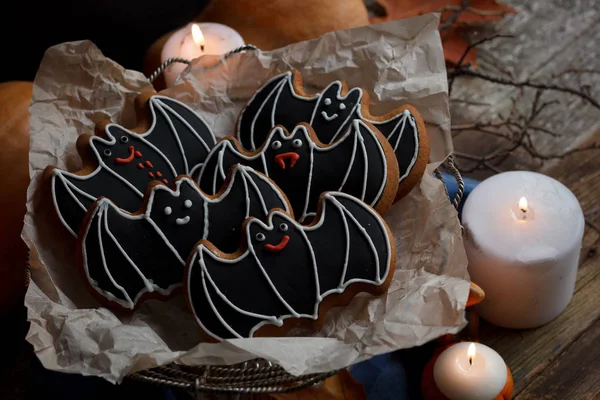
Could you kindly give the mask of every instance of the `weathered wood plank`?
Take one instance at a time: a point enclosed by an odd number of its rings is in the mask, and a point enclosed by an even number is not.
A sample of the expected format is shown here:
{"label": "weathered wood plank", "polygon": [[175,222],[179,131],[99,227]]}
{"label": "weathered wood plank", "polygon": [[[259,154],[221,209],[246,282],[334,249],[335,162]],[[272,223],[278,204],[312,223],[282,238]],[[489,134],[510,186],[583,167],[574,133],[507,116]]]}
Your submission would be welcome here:
{"label": "weathered wood plank", "polygon": [[[546,326],[530,330],[508,330],[482,325],[481,341],[491,346],[501,354],[511,368],[515,379],[515,394],[523,391],[547,369],[553,365],[562,353],[600,318],[600,258],[595,250],[600,238],[600,234],[593,229],[587,228],[585,234],[574,297],[564,313]],[[600,194],[600,156],[589,153],[572,156],[564,160],[557,166],[545,172],[566,184],[577,196],[584,211],[595,212],[589,219],[596,224],[600,224],[600,213],[596,204]],[[591,375],[583,376],[586,381],[596,379]],[[593,137],[600,138],[600,131]]]}
{"label": "weathered wood plank", "polygon": [[600,399],[600,345],[600,318],[560,355],[556,361],[550,366],[524,390],[514,400],[537,399],[555,400],[572,399]]}
{"label": "weathered wood plank", "polygon": [[[551,76],[570,69],[600,70],[600,28],[600,1],[546,1],[504,0],[518,10],[517,14],[505,17],[497,27],[499,32],[516,36],[486,43],[479,49],[478,60],[482,71],[520,81],[528,79],[533,79],[543,83],[553,83],[572,88],[589,88],[590,95],[596,99],[600,98],[600,73],[567,74],[556,80],[550,80]],[[575,97],[556,92],[547,92],[543,97],[543,101],[557,101],[561,103],[546,109],[536,120],[537,125],[562,134],[557,138],[542,134],[536,134],[534,140],[537,149],[544,154],[556,154],[577,146],[597,129],[600,118],[600,110]],[[452,98],[467,100],[472,104],[454,101],[451,105],[453,124],[485,120],[495,120],[510,113],[511,99],[520,94],[519,88],[497,85],[474,78],[460,78],[455,85]],[[489,135],[484,135],[471,132],[464,132],[454,139],[456,151],[477,155],[484,155],[491,149],[496,149],[500,142]],[[541,166],[519,149],[501,165],[500,169],[537,169]],[[530,108],[533,97],[533,90],[528,90],[518,107],[519,113],[525,115]],[[478,178],[484,178],[491,174],[486,172],[472,174]]]}

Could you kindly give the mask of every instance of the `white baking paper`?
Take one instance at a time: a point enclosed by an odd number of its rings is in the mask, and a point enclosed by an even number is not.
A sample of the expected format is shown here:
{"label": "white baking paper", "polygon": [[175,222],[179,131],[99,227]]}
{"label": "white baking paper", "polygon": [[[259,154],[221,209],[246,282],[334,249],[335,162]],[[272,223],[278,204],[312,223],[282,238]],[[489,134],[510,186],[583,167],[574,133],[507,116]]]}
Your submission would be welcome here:
{"label": "white baking paper", "polygon": [[446,197],[441,182],[432,177],[433,170],[452,150],[445,64],[437,28],[439,15],[431,14],[405,20],[328,33],[319,38],[267,52],[247,52],[231,56],[225,61],[209,56],[198,59],[184,71],[179,85],[164,92],[185,102],[202,114],[219,137],[230,135],[241,107],[263,81],[292,67],[301,70],[309,92],[326,86],[331,80],[344,79],[350,87],[361,86],[371,94],[373,114],[386,112],[405,102],[418,108],[426,121],[432,145],[431,162],[421,184],[397,204],[385,218],[394,232],[398,256],[394,278],[387,295],[376,298],[359,294],[348,307],[332,309],[327,315],[325,325],[317,337],[236,339],[218,343],[203,343],[181,295],[166,302],[151,300],[131,315],[114,313],[102,307],[89,295],[74,264],[76,242],[57,225],[48,202],[48,188],[41,184],[41,174],[48,164],[75,172],[81,164],[74,145],[79,134],[92,133],[96,122],[108,118],[127,127],[135,126],[134,97],[153,88],[140,72],[126,70],[105,56],[89,41],[66,43],[48,49],[35,80],[31,115],[30,182],[23,238],[32,250],[32,279],[25,300],[31,325],[27,338],[44,366],[52,370],[99,376],[116,383],[135,371],[173,362],[189,364],[232,364],[262,356],[296,375],[342,368],[385,352],[416,346],[448,333],[455,333],[465,325],[464,310],[469,288],[466,259],[456,212]]}

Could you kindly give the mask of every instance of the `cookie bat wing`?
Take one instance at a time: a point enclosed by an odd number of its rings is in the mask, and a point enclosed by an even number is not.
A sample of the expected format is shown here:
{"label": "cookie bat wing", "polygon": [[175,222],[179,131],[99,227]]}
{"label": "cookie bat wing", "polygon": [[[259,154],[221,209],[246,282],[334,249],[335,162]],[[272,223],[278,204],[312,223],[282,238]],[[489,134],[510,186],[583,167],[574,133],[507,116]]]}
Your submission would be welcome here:
{"label": "cookie bat wing", "polygon": [[89,218],[81,239],[81,256],[82,268],[89,283],[101,299],[111,303],[116,303],[126,310],[134,309],[144,294],[153,293],[166,297],[181,284],[184,263],[147,218],[143,215],[133,215],[125,213],[106,199],[99,199],[89,212]]}
{"label": "cookie bat wing", "polygon": [[201,167],[209,152],[216,144],[215,137],[204,120],[188,106],[176,100],[162,96],[154,96],[149,99],[152,111],[156,117],[156,130],[165,129],[172,134],[148,135],[147,140],[166,153],[169,157],[177,160],[176,171],[180,174],[192,175]]}
{"label": "cookie bat wing", "polygon": [[[299,122],[310,122],[313,112],[318,100],[318,96],[307,97],[297,94],[295,88],[295,80],[294,73],[288,71],[287,78],[280,87],[275,99],[273,108],[268,109],[271,114],[271,128],[277,125],[282,125],[290,133]],[[298,86],[302,87],[301,80]],[[265,136],[270,132],[266,131]],[[258,144],[259,147],[262,143]]]}
{"label": "cookie bat wing", "polygon": [[[386,279],[393,263],[392,256],[391,241],[384,222],[376,212],[358,199],[345,193],[337,192],[328,192],[321,197],[322,209],[319,220],[304,229],[314,252],[318,271],[320,292],[322,297],[335,293],[341,293],[350,283],[361,282],[380,286]],[[344,239],[339,241],[328,239],[333,236]]]}
{"label": "cookie bat wing", "polygon": [[[174,171],[174,175],[189,174],[192,169],[197,168],[197,164],[203,162],[196,157],[208,154],[208,144],[204,142],[190,124],[186,122],[186,118],[199,119],[197,115],[180,102],[160,96],[153,96],[148,100],[152,120],[150,128],[144,133],[138,136],[151,144],[171,164]],[[189,112],[183,115],[177,113],[185,108]],[[123,128],[117,125],[109,125],[109,129]],[[194,165],[189,165],[187,154],[189,154]],[[201,151],[197,156],[196,151]]]}
{"label": "cookie bat wing", "polygon": [[106,196],[110,198],[118,195],[119,203],[123,209],[132,212],[138,208],[142,198],[141,193],[118,177],[100,166],[90,174],[81,176],[57,169],[52,170],[51,189],[55,208],[63,225],[70,231],[73,236],[77,236],[85,213],[96,199],[101,196]]}
{"label": "cookie bat wing", "polygon": [[[249,250],[234,258],[221,258],[203,245],[199,245],[190,259],[187,272],[185,288],[191,305],[192,311],[197,321],[204,331],[217,339],[240,337],[251,337],[254,331],[266,323],[282,325],[278,316],[289,314],[288,310],[278,297],[274,289],[266,278],[256,260]],[[253,296],[252,292],[261,294]]]}
{"label": "cookie bat wing", "polygon": [[411,172],[418,158],[420,145],[418,128],[415,118],[408,109],[388,120],[380,122],[376,121],[370,121],[373,125],[377,127],[390,143],[393,149],[399,164],[400,175],[399,182],[401,183]]}
{"label": "cookie bat wing", "polygon": [[264,173],[265,171],[265,165],[261,154],[257,154],[256,156],[248,157],[239,152],[234,146],[235,142],[229,139],[224,139],[215,146],[208,156],[200,172],[197,182],[202,191],[211,195],[216,194],[224,182],[228,171],[231,167],[237,164],[245,165]]}
{"label": "cookie bat wing", "polygon": [[[208,240],[220,250],[227,253],[236,251],[241,243],[242,227],[244,219],[252,216],[262,219],[273,209],[282,209],[288,212],[290,211],[286,201],[279,189],[275,186],[263,175],[259,174],[251,168],[237,164],[234,170],[230,183],[224,192],[216,199],[207,201],[206,211],[209,216],[204,218],[208,222],[207,237],[201,238]],[[194,243],[198,241],[200,237],[196,237]]]}
{"label": "cookie bat wing", "polygon": [[271,115],[273,106],[276,98],[283,84],[290,78],[291,74],[289,72],[277,76],[266,82],[253,96],[242,111],[239,118],[237,126],[237,138],[245,149],[254,150],[261,146],[266,138],[272,126],[272,120]]}
{"label": "cookie bat wing", "polygon": [[370,205],[375,205],[379,200],[385,188],[387,179],[387,163],[384,150],[376,135],[369,126],[360,120],[354,120],[349,130],[336,142],[331,146],[323,148],[315,147],[313,166],[313,171],[319,171],[319,179],[313,179],[310,188],[310,197],[307,209],[307,215],[314,215],[320,194],[327,191],[337,190],[357,197]]}

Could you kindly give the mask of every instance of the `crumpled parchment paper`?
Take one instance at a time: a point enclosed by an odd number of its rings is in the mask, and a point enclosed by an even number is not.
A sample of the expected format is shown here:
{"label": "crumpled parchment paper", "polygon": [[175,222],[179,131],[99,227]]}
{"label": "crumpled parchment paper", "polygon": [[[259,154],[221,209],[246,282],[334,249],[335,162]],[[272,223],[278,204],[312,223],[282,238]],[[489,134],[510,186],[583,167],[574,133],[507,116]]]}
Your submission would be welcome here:
{"label": "crumpled parchment paper", "polygon": [[464,310],[469,288],[466,259],[457,214],[446,197],[441,182],[431,176],[434,168],[452,151],[445,65],[438,30],[439,15],[431,14],[415,18],[329,33],[315,40],[294,44],[274,51],[238,53],[221,62],[219,57],[203,56],[183,71],[180,85],[165,91],[199,111],[220,137],[233,134],[234,123],[243,105],[264,80],[291,67],[301,70],[308,90],[322,88],[335,79],[345,80],[351,87],[359,85],[370,92],[374,114],[383,113],[407,101],[418,108],[426,121],[432,145],[431,163],[420,185],[394,206],[385,218],[395,234],[398,256],[395,275],[387,295],[376,298],[363,294],[356,297],[348,307],[331,309],[318,337],[234,339],[219,343],[202,343],[182,295],[165,302],[151,300],[133,314],[117,314],[100,306],[89,296],[74,265],[75,242],[59,225],[48,202],[48,188],[41,185],[40,175],[47,164],[74,171],[82,164],[74,146],[78,135],[92,132],[96,122],[108,118],[127,127],[135,126],[134,99],[139,93],[154,90],[141,73],[125,69],[106,57],[89,41],[66,43],[48,49],[35,79],[31,112],[30,183],[23,237],[31,249],[32,280],[25,299],[31,326],[27,336],[42,364],[51,370],[99,376],[116,383],[134,371],[174,362],[189,364],[231,364],[259,357],[278,363],[294,375],[320,372],[345,367],[384,352],[420,345],[442,335],[459,331],[465,325]]}

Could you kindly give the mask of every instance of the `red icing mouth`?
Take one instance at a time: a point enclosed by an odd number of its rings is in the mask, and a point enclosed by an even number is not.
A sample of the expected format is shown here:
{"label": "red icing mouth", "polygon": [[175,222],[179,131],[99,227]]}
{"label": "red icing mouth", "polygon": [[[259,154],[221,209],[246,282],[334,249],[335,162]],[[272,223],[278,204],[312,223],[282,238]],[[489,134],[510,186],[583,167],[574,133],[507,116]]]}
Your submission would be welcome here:
{"label": "red icing mouth", "polygon": [[272,252],[278,252],[284,249],[288,243],[290,239],[289,235],[285,235],[282,239],[277,245],[267,244],[264,245],[265,250]]}
{"label": "red icing mouth", "polygon": [[126,158],[117,158],[115,159],[115,163],[120,164],[127,164],[134,160],[135,151],[134,146],[129,146],[130,155]]}
{"label": "red icing mouth", "polygon": [[275,161],[279,166],[282,169],[286,169],[286,161],[290,159],[289,164],[290,168],[293,168],[295,164],[300,157],[300,155],[294,152],[289,152],[285,153],[279,154],[274,157]]}

